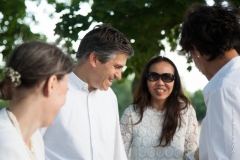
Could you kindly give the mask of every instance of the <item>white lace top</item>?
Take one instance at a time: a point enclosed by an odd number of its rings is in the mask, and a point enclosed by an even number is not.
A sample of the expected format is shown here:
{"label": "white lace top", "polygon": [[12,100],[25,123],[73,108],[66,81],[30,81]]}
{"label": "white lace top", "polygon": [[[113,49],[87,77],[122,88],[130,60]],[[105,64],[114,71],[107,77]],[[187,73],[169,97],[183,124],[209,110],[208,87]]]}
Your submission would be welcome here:
{"label": "white lace top", "polygon": [[142,121],[136,125],[132,125],[139,121],[140,116],[134,110],[131,104],[124,112],[121,121],[121,132],[124,143],[126,153],[128,156],[131,147],[131,160],[182,160],[186,153],[193,152],[197,149],[198,145],[198,125],[194,108],[191,106],[186,110],[182,110],[183,116],[183,121],[181,129],[177,128],[176,134],[174,135],[173,140],[169,146],[165,147],[158,147],[159,140],[162,130],[162,126],[166,110],[161,111],[161,110],[157,111],[157,110],[151,107],[147,107],[143,115]]}

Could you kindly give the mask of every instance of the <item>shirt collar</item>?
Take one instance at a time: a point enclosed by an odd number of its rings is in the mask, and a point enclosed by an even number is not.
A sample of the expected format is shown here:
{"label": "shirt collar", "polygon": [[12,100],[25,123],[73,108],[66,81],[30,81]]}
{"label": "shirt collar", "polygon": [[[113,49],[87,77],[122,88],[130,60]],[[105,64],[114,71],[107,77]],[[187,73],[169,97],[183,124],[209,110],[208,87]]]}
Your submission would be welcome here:
{"label": "shirt collar", "polygon": [[72,72],[69,74],[69,82],[75,89],[80,90],[88,90],[88,84],[83,81],[76,75]]}
{"label": "shirt collar", "polygon": [[205,94],[206,94],[213,89],[217,87],[215,86],[218,85],[220,80],[221,82],[225,76],[226,78],[226,74],[230,72],[235,69],[240,67],[240,62],[239,64],[240,58],[240,56],[238,56],[232,59],[226,64],[221,68],[220,69],[210,80],[206,86],[204,87],[203,92]]}

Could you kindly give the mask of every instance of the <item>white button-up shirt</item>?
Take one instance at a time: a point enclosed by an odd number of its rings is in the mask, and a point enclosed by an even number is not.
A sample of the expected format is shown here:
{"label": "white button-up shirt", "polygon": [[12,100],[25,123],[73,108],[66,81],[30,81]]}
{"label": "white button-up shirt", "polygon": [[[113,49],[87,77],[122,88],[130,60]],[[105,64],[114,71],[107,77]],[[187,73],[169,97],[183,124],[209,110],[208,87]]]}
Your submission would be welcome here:
{"label": "white button-up shirt", "polygon": [[238,56],[230,61],[221,68],[212,78],[206,86],[203,91],[204,98],[207,108],[207,112],[205,117],[202,123],[200,139],[200,160],[240,160],[240,128],[239,124],[240,120],[240,57]]}
{"label": "white button-up shirt", "polygon": [[115,94],[110,88],[106,91],[95,90],[90,92],[88,90],[88,85],[77,77],[74,73],[70,73],[69,78],[69,88],[65,105],[60,110],[52,126],[41,130],[45,145],[46,159],[49,160],[126,160],[127,158],[124,149],[122,138],[120,133],[118,109],[117,99]]}
{"label": "white button-up shirt", "polygon": [[[3,108],[0,112],[0,160],[30,160],[32,159],[29,154],[28,150],[24,141],[22,135],[20,135],[18,131],[13,125],[10,119],[7,114],[6,109],[7,108]],[[39,160],[43,160],[45,159],[44,148],[42,137],[38,130],[31,136],[32,144],[34,145],[32,146],[35,153],[36,158],[35,159]]]}

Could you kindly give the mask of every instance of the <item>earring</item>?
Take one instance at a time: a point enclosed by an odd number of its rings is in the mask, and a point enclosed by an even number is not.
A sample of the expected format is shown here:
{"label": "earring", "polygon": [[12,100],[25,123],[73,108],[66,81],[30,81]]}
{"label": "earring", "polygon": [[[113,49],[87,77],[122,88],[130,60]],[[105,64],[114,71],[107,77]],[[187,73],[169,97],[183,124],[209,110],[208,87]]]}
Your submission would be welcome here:
{"label": "earring", "polygon": [[197,55],[197,58],[201,57],[199,56],[201,55]]}

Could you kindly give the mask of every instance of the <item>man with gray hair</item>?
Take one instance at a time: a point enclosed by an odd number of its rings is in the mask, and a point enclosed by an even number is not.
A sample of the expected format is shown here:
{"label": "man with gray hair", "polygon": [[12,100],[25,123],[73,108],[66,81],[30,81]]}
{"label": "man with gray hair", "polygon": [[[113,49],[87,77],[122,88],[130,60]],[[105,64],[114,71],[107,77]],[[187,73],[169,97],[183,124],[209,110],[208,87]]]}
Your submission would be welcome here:
{"label": "man with gray hair", "polygon": [[111,26],[106,24],[102,24],[97,26],[92,30],[86,34],[82,40],[78,49],[77,56],[78,61],[76,66],[72,73],[69,76],[69,88],[65,105],[60,110],[52,126],[41,130],[45,144],[46,159],[49,160],[105,160],[126,160],[127,158],[125,153],[119,126],[118,104],[116,96],[110,87],[114,79],[121,79],[122,69],[125,66],[127,59],[133,55],[133,50],[130,43],[123,34]]}

